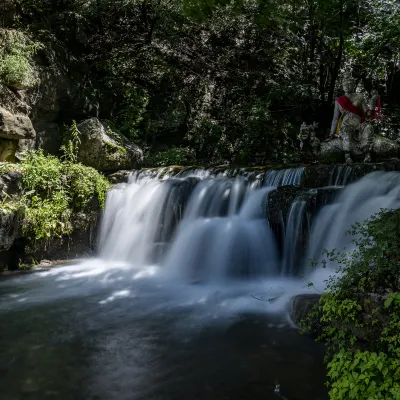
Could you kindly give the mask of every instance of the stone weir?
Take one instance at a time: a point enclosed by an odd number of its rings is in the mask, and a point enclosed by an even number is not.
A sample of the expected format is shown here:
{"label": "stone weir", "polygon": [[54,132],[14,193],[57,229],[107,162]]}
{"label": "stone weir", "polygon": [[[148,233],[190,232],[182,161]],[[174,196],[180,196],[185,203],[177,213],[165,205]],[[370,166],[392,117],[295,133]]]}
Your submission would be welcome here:
{"label": "stone weir", "polygon": [[[206,179],[210,180],[221,181],[221,185],[214,185],[212,191],[214,200],[210,200],[210,207],[214,207],[218,198],[226,197],[226,201],[219,200],[219,210],[214,210],[213,215],[224,216],[229,215],[228,208],[228,203],[233,191],[233,182],[237,181],[239,187],[243,188],[243,181],[247,182],[247,186],[251,188],[270,187],[265,208],[265,216],[275,236],[279,258],[284,266],[282,270],[285,275],[297,275],[298,269],[305,257],[311,229],[316,216],[324,206],[333,203],[345,186],[355,182],[371,172],[378,171],[400,171],[400,161],[393,160],[388,162],[364,164],[355,164],[307,165],[284,167],[233,168],[219,167],[210,168],[173,166],[162,168],[149,168],[136,171],[135,178],[147,176],[149,179],[165,181],[168,187],[171,187],[171,195],[165,198],[157,238],[158,250],[162,249],[160,255],[167,248],[176,228],[185,212],[188,201],[198,182]],[[127,182],[132,174],[130,171],[121,171],[110,176],[112,183]],[[239,203],[244,200],[242,196],[238,196]]]}
{"label": "stone weir", "polygon": [[[161,179],[165,179],[169,177],[187,177],[197,173],[200,177],[226,177],[233,178],[239,176],[243,176],[250,180],[254,180],[258,179],[273,186],[284,186],[295,185],[305,188],[317,188],[329,186],[343,186],[356,181],[368,174],[375,171],[400,171],[400,159],[390,159],[392,160],[374,163],[355,163],[351,165],[345,164],[312,164],[310,165],[304,164],[270,165],[255,167],[234,167],[220,166],[208,168],[200,166],[173,166],[153,168],[143,168],[140,173]],[[127,182],[132,172],[127,170],[116,172],[110,176],[110,181],[114,183]]]}

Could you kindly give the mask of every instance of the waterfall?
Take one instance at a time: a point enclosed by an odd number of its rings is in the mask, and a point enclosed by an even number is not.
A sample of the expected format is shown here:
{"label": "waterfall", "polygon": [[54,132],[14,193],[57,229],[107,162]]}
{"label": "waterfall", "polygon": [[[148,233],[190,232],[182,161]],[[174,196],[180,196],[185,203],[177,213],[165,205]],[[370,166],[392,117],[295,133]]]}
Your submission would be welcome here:
{"label": "waterfall", "polygon": [[289,169],[277,170],[272,170],[267,172],[265,177],[264,184],[265,186],[274,187],[292,185],[301,185],[304,175],[304,168],[293,168]]}
{"label": "waterfall", "polygon": [[167,240],[172,236],[174,228],[180,220],[191,192],[198,182],[197,178],[189,178],[185,180],[175,179],[169,179],[161,181],[150,174],[135,174],[128,184],[120,184],[109,191],[106,201],[106,208],[103,217],[99,241],[100,255],[103,259],[133,263],[135,265],[143,265],[154,260]]}
{"label": "waterfall", "polygon": [[352,166],[346,164],[344,165],[336,165],[332,170],[329,182],[329,186],[345,186],[351,182],[352,182],[354,173]]}
{"label": "waterfall", "polygon": [[[296,276],[310,272],[305,259],[318,258],[323,250],[342,249],[351,242],[343,233],[356,221],[362,221],[383,208],[400,208],[400,174],[395,172],[374,172],[351,184],[341,188],[351,177],[351,168],[343,167],[330,175],[332,187],[316,189],[301,189],[304,177],[304,168],[273,171],[265,173],[237,170],[235,178],[230,171],[179,170],[165,169],[161,171],[149,170],[132,175],[130,183],[117,185],[108,193],[99,240],[100,257],[113,262],[122,262],[138,267],[157,264],[165,277],[186,282],[209,282],[277,276]],[[268,197],[277,186],[297,185],[290,193],[296,193],[291,203],[281,204],[278,195],[277,212],[285,207],[285,218],[277,214],[275,223],[280,225],[279,232],[272,231],[267,218]],[[281,234],[284,238],[281,244]]]}
{"label": "waterfall", "polygon": [[350,229],[355,222],[362,222],[378,212],[382,209],[395,209],[400,208],[400,174],[397,172],[373,172],[364,177],[360,180],[347,186],[339,195],[334,203],[324,207],[319,214],[313,226],[309,242],[308,255],[308,259],[319,259],[324,249],[330,250],[345,250],[351,250],[352,245],[350,236],[345,235],[345,232]]}
{"label": "waterfall", "polygon": [[216,201],[213,190],[206,190],[213,187],[222,185],[222,191],[227,183],[216,182],[207,184],[199,185],[192,197],[188,206],[187,213],[183,220],[164,264],[167,273],[178,278],[183,278],[192,282],[214,282],[236,277],[242,278],[246,277],[253,278],[260,276],[274,276],[278,273],[276,246],[272,232],[265,217],[267,198],[270,188],[265,188],[255,191],[248,188],[244,194],[244,200],[240,206],[239,196],[243,193],[243,184],[235,183],[239,189],[229,192],[225,192],[225,196],[221,197]]}
{"label": "waterfall", "polygon": [[309,200],[317,193],[316,189],[299,194],[293,202],[290,209],[287,220],[285,234],[283,255],[282,270],[285,275],[293,276],[301,265],[301,257],[303,252],[301,246],[304,239],[304,235],[308,234],[310,227],[310,217],[307,213],[307,207]]}

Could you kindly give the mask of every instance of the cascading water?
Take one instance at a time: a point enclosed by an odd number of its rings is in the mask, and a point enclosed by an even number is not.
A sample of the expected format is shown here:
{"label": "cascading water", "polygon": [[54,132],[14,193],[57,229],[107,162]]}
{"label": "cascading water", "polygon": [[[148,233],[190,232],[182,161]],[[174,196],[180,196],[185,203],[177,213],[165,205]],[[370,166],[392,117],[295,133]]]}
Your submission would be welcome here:
{"label": "cascading water", "polygon": [[[241,176],[230,178],[227,173],[210,174],[203,171],[190,171],[167,178],[157,173],[134,175],[129,184],[118,185],[109,193],[100,236],[100,254],[103,259],[123,262],[138,266],[158,263],[165,277],[180,279],[184,282],[218,282],[225,280],[273,276],[298,276],[309,270],[303,259],[318,258],[324,249],[340,249],[350,240],[343,235],[354,221],[362,221],[383,208],[400,208],[400,173],[375,172],[339,191],[332,188],[304,190],[295,198],[284,222],[285,235],[281,260],[278,254],[276,239],[269,225],[266,214],[269,193],[275,189],[272,185],[302,184],[304,169],[266,172],[263,187],[259,185],[263,178],[259,173],[249,178]],[[345,182],[350,173],[337,170],[334,186]]]}
{"label": "cascading water", "polygon": [[301,241],[305,233],[309,232],[311,223],[310,218],[306,211],[307,205],[310,199],[316,194],[316,190],[312,190],[301,193],[294,201],[291,206],[288,216],[285,233],[282,267],[282,271],[284,275],[293,276],[299,268],[301,264],[301,257],[299,261],[298,255],[302,253],[301,248]]}
{"label": "cascading water", "polygon": [[189,196],[197,182],[197,178],[189,178],[185,180],[173,179],[161,181],[146,174],[144,176],[137,174],[132,176],[130,183],[118,185],[108,193],[105,212],[103,218],[99,244],[101,258],[108,260],[127,262],[140,266],[153,261],[159,251],[159,245],[163,245],[165,240],[171,237],[173,229],[180,219]]}
{"label": "cascading water", "polygon": [[351,237],[344,234],[356,222],[362,222],[378,212],[382,209],[395,209],[400,208],[400,173],[396,172],[373,172],[363,178],[359,181],[347,186],[339,195],[334,203],[324,207],[319,214],[314,224],[309,242],[308,259],[319,259],[324,249],[330,250],[343,250],[346,246],[346,250],[351,250]]}
{"label": "cascading water", "polygon": [[244,276],[277,275],[279,269],[275,241],[266,218],[267,197],[273,185],[300,184],[305,170],[301,168],[278,171],[272,171],[266,174],[264,187],[260,188],[264,175],[259,173],[249,173],[246,177],[228,178],[226,173],[211,174],[200,170],[186,170],[171,175],[169,168],[161,171],[150,170],[132,176],[130,183],[118,185],[109,193],[99,241],[100,255],[103,259],[126,262],[139,266],[161,261],[167,274],[185,276],[192,281],[221,279],[225,277]]}
{"label": "cascading water", "polygon": [[329,186],[345,186],[350,183],[352,182],[354,172],[352,166],[346,164],[344,165],[338,165],[333,168],[331,174],[329,184]]}
{"label": "cascading water", "polygon": [[[225,199],[222,195],[216,203],[212,189],[215,183],[205,182],[196,188],[188,208],[188,212],[183,221],[165,263],[166,271],[178,277],[183,277],[192,282],[205,282],[222,280],[234,277],[244,277],[273,276],[277,274],[277,261],[276,246],[273,235],[265,218],[266,199],[271,188],[266,188],[256,191],[247,190],[244,194],[246,198],[241,207],[239,196],[245,190],[242,184],[230,197],[228,205],[224,204]],[[213,207],[206,207],[209,203]],[[221,212],[218,216],[216,211]]]}
{"label": "cascading water", "polygon": [[267,171],[264,182],[264,186],[273,187],[285,186],[290,185],[300,185],[303,179],[304,175],[304,168],[290,168],[292,169],[275,170]]}

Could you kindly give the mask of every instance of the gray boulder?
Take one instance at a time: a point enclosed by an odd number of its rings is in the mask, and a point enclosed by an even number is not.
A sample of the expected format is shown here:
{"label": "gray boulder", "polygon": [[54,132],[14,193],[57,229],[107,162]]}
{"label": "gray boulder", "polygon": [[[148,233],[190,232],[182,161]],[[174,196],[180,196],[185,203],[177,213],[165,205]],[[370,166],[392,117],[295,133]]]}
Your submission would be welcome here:
{"label": "gray boulder", "polygon": [[15,114],[0,106],[0,138],[19,140],[24,139],[34,139],[36,135],[34,128],[30,119],[27,115],[21,114]]}
{"label": "gray boulder", "polygon": [[93,167],[101,171],[114,171],[124,169],[131,169],[136,168],[143,162],[143,153],[140,148],[121,135],[117,134],[106,128],[106,126],[96,118],[91,118],[84,121],[78,125],[78,129],[81,135],[81,142],[78,153],[78,161],[85,165]]}

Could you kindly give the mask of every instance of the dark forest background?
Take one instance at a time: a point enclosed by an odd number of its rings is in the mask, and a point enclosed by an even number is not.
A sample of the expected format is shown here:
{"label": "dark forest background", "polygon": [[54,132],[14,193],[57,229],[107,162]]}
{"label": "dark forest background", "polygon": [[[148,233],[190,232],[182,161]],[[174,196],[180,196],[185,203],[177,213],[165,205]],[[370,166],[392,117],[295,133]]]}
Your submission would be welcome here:
{"label": "dark forest background", "polygon": [[[181,163],[205,160],[215,163],[229,162],[239,164],[298,161],[298,143],[296,139],[301,123],[319,122],[318,135],[322,138],[326,136],[331,121],[334,98],[341,94],[341,80],[345,71],[350,71],[359,83],[359,89],[367,91],[377,87],[381,95],[385,114],[385,122],[380,128],[383,133],[397,136],[400,111],[400,6],[398,1],[384,0],[157,0],[4,0],[1,22],[4,27],[30,31],[38,41],[51,35],[76,58],[86,63],[95,83],[93,89],[101,99],[101,117],[110,120],[115,128],[145,148],[150,157],[163,150],[165,157],[177,158]],[[13,7],[13,18],[6,17]]]}

